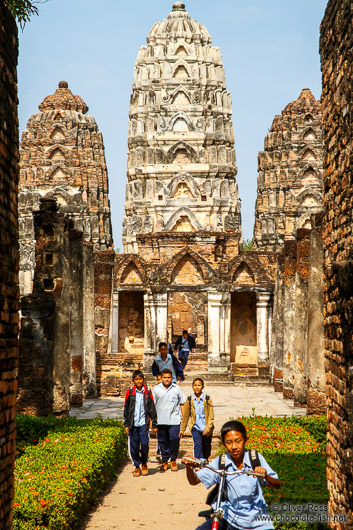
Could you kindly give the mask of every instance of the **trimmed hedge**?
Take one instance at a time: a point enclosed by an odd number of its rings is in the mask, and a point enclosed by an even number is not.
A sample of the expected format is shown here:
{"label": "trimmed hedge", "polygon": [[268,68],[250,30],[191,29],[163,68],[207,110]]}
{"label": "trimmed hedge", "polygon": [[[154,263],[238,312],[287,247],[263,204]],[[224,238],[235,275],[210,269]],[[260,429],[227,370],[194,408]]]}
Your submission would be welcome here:
{"label": "trimmed hedge", "polygon": [[75,527],[92,502],[97,498],[104,487],[112,477],[116,475],[117,468],[126,458],[126,437],[122,423],[116,420],[103,421],[99,419],[82,421],[71,418],[58,419],[53,417],[37,418],[20,417],[18,421],[19,445],[19,456],[16,461],[15,478],[14,520],[13,525],[14,530],[31,530],[36,528],[61,529],[71,529]]}

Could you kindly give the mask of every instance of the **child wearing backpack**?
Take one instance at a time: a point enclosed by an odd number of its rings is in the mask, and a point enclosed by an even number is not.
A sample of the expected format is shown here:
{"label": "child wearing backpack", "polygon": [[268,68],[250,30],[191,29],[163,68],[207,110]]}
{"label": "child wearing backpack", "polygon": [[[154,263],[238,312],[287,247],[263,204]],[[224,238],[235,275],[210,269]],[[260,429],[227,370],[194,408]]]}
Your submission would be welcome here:
{"label": "child wearing backpack", "polygon": [[144,374],[139,370],[135,370],[132,377],[134,386],[127,391],[125,399],[124,410],[124,421],[125,431],[129,438],[129,450],[132,462],[135,466],[133,477],[145,476],[149,473],[147,465],[149,449],[149,433],[150,421],[152,425],[153,432],[157,432],[157,415],[152,392],[144,383]]}
{"label": "child wearing backpack", "polygon": [[188,396],[184,408],[184,413],[180,429],[180,438],[184,436],[188,424],[190,419],[190,430],[193,438],[194,448],[194,457],[200,459],[208,459],[211,453],[212,436],[214,428],[214,412],[212,399],[208,395],[204,395],[203,391],[204,387],[204,381],[199,376],[193,380],[192,387],[194,392],[192,396]]}
{"label": "child wearing backpack", "polygon": [[[259,478],[244,474],[234,474],[226,477],[225,489],[221,504],[224,516],[220,530],[248,529],[267,530],[275,528],[270,519]],[[216,469],[224,469],[228,472],[244,469],[265,475],[263,481],[265,486],[276,489],[280,489],[280,483],[277,475],[268,464],[263,456],[256,451],[246,449],[247,435],[245,426],[239,421],[231,420],[224,424],[221,430],[221,440],[227,451],[224,456],[217,457],[209,464]],[[205,468],[194,471],[196,464],[184,460],[182,463],[186,464],[187,479],[192,486],[201,482],[208,488],[220,482],[220,476],[209,469]],[[212,519],[200,526],[197,530],[212,529]],[[212,508],[216,508],[216,500],[212,504]]]}

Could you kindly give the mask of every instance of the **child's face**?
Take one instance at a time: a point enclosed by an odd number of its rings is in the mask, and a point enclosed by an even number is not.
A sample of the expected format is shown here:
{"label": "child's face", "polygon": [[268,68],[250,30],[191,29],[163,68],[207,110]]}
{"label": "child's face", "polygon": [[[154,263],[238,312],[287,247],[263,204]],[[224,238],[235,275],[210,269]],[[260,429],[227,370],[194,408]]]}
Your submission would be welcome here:
{"label": "child's face", "polygon": [[193,383],[192,387],[195,394],[197,395],[201,394],[202,390],[203,390],[203,386],[201,382],[202,381],[197,380]]}
{"label": "child's face", "polygon": [[168,351],[168,348],[165,346],[161,346],[159,349],[160,354],[164,357],[164,355],[165,357]]}
{"label": "child's face", "polygon": [[224,438],[223,444],[231,456],[236,460],[242,457],[244,453],[245,449],[246,440],[240,432],[236,431],[229,431]]}
{"label": "child's face", "polygon": [[167,388],[171,385],[172,379],[172,375],[167,373],[164,373],[162,376],[162,381],[163,385]]}
{"label": "child's face", "polygon": [[138,389],[141,389],[144,383],[144,378],[141,376],[136,376],[133,380],[133,382]]}

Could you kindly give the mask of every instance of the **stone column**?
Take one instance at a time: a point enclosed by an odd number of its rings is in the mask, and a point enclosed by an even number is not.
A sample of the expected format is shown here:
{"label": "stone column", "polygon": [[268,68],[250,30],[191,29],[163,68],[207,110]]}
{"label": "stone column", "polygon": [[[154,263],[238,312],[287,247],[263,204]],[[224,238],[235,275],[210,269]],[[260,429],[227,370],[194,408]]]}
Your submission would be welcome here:
{"label": "stone column", "polygon": [[231,301],[231,293],[208,292],[208,335],[209,339],[208,350],[208,372],[224,372],[229,370],[230,364],[230,323]]}
{"label": "stone column", "polygon": [[119,292],[113,292],[112,311],[112,347],[111,349],[112,353],[118,353],[119,330]]}
{"label": "stone column", "polygon": [[167,323],[168,301],[168,297],[167,293],[156,293],[154,296],[155,310],[156,316],[156,320],[155,345],[154,343],[155,352],[157,352],[159,342],[167,342]]}
{"label": "stone column", "polygon": [[270,364],[269,363],[269,301],[271,297],[271,293],[265,293],[257,292],[257,335],[258,357],[258,365],[261,366]]}
{"label": "stone column", "polygon": [[145,293],[144,296],[144,362],[144,369],[149,372],[153,362],[154,352],[154,342],[156,323],[156,317],[154,305],[153,297],[152,293]]}
{"label": "stone column", "polygon": [[83,249],[83,330],[84,355],[84,368],[83,372],[84,394],[84,398],[95,398],[97,393],[96,382],[96,361],[95,340],[94,295],[94,272],[93,249],[92,243],[84,242]]}

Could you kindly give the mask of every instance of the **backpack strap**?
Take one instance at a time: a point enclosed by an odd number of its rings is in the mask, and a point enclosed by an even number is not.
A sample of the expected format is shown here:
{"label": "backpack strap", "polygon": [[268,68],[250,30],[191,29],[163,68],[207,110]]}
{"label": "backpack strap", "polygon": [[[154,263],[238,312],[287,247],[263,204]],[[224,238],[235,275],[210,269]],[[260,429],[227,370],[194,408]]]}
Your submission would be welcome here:
{"label": "backpack strap", "polygon": [[192,396],[188,396],[187,398],[189,402],[189,405],[191,405],[191,402]]}
{"label": "backpack strap", "polygon": [[[208,494],[206,500],[206,504],[211,505],[217,500],[219,488],[219,484],[216,484]],[[225,463],[226,453],[222,453],[218,458],[217,468],[220,470],[224,470],[225,468]],[[227,481],[225,480],[222,498],[221,497],[221,502],[227,501],[228,499],[227,488]]]}
{"label": "backpack strap", "polygon": [[[257,450],[253,449],[249,449],[249,453],[250,463],[253,470],[255,470],[256,467],[261,467],[261,463],[259,458],[259,454]],[[263,478],[259,478],[258,476],[258,478],[261,488],[262,488],[267,485],[266,484]]]}
{"label": "backpack strap", "polygon": [[210,397],[211,396],[207,395],[206,394],[205,399],[206,404],[208,404],[208,402],[210,398]]}

